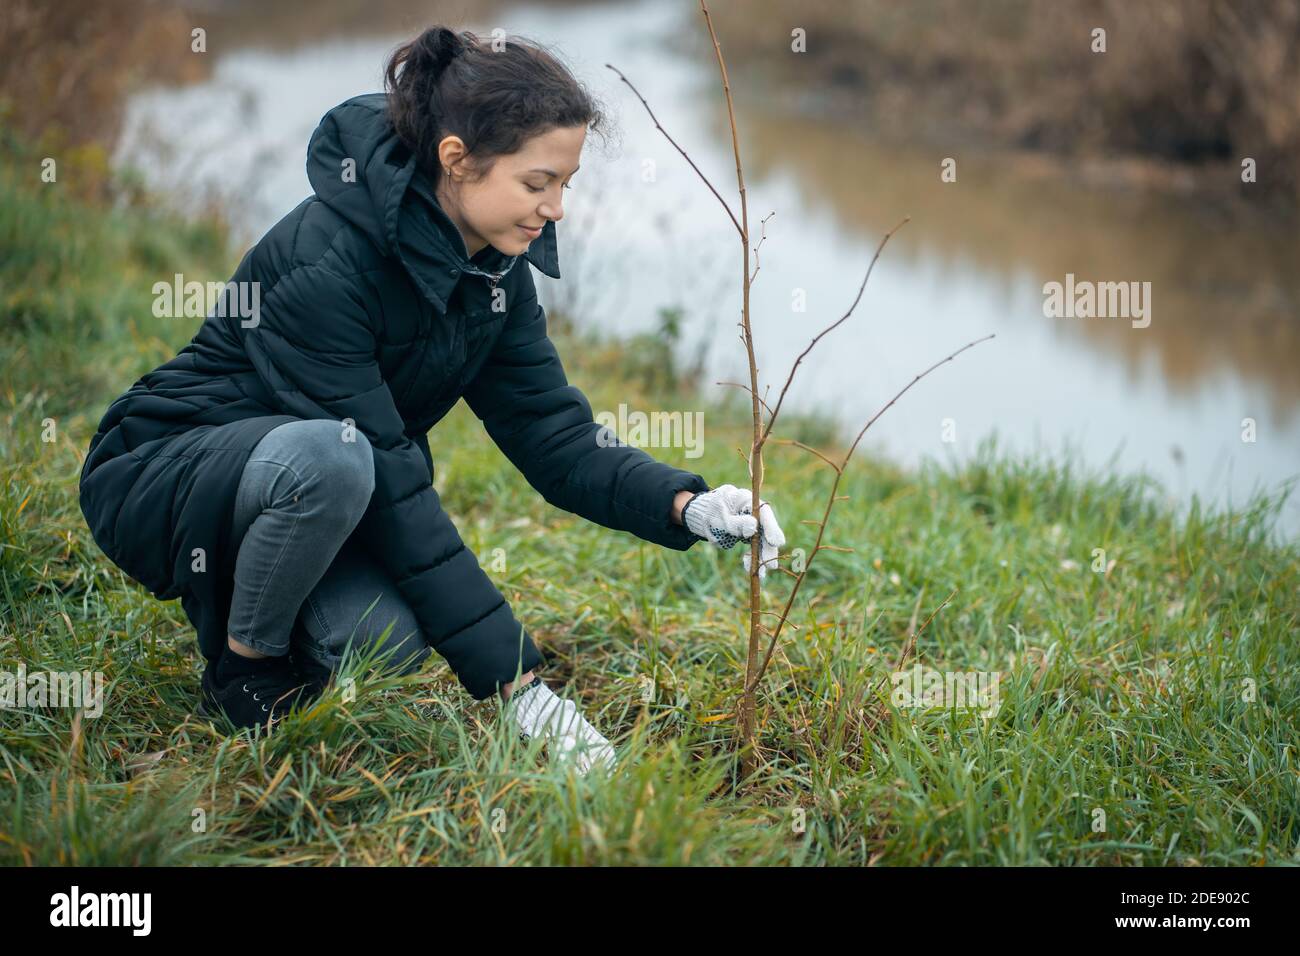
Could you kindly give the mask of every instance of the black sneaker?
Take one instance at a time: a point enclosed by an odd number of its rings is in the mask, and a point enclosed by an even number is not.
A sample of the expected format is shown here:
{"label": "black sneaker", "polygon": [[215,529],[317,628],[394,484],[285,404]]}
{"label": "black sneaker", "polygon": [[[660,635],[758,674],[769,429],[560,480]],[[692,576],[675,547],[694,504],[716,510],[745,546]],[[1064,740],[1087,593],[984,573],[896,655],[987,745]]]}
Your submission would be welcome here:
{"label": "black sneaker", "polygon": [[325,689],[333,675],[331,670],[300,651],[291,650],[288,655],[288,660],[297,671],[306,685],[307,691],[312,697],[319,696]]}
{"label": "black sneaker", "polygon": [[286,660],[258,674],[237,677],[223,686],[215,681],[216,663],[209,661],[203,673],[201,695],[197,711],[200,716],[214,718],[221,713],[238,728],[265,726],[283,717],[296,707],[307,703],[320,693],[313,686],[314,682],[306,678]]}

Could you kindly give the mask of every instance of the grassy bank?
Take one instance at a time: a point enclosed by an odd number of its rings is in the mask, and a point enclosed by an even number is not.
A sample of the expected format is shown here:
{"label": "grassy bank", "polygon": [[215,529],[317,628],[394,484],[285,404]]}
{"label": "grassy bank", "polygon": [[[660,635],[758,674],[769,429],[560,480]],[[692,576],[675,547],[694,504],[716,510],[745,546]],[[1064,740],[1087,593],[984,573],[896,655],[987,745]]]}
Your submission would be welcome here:
{"label": "grassy bank", "polygon": [[[33,864],[326,863],[1246,864],[1300,862],[1296,724],[1300,655],[1295,640],[1300,553],[1265,540],[1275,502],[1258,499],[1239,512],[1170,516],[1136,479],[1088,473],[1067,463],[1009,458],[990,445],[969,465],[905,473],[883,461],[860,461],[843,482],[829,542],[857,550],[819,555],[762,695],[765,768],[742,794],[728,787],[732,699],[743,662],[746,585],[738,554],[698,546],[682,556],[549,508],[498,453],[463,403],[432,432],[439,491],[449,512],[548,656],[547,677],[633,760],[612,782],[570,778],[498,724],[495,702],[473,703],[437,657],[413,677],[376,679],[355,661],[356,701],[331,695],[269,736],[226,738],[194,714],[201,659],[179,602],[159,603],[99,554],[77,508],[76,480],[88,439],[109,400],[188,341],[198,321],[153,318],[150,285],[160,277],[226,280],[234,263],[218,226],[174,221],[141,199],[92,203],[45,183],[10,140],[0,160],[0,328],[4,386],[0,399],[0,669],[103,671],[108,689],[102,717],[49,707],[0,712],[0,862]],[[556,334],[570,376],[598,409],[704,409],[707,440],[702,459],[659,448],[653,454],[719,482],[736,480],[744,417],[660,370],[650,340],[629,347],[564,332]],[[911,626],[956,591],[916,643],[920,662],[935,669],[1001,672],[998,712],[888,710],[870,731],[862,714],[890,697],[887,677]],[[831,481],[809,455],[784,447],[769,456],[769,489],[793,548],[808,548]],[[817,421],[792,421],[784,436],[825,443]],[[781,576],[766,587],[773,606],[789,591]],[[1101,572],[1091,571],[1095,547],[1107,551]]]}

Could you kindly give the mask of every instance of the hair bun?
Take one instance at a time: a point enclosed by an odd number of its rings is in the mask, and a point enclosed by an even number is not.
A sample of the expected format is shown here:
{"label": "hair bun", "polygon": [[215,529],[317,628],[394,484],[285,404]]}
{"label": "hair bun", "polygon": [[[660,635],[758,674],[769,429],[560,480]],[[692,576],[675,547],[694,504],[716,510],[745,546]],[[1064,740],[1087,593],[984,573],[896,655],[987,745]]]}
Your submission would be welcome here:
{"label": "hair bun", "polygon": [[439,147],[452,135],[463,141],[463,154],[473,158],[467,176],[485,173],[497,157],[518,152],[531,137],[554,127],[596,126],[603,117],[590,95],[561,61],[541,45],[521,37],[512,37],[500,51],[490,50],[484,39],[469,30],[458,31],[434,24],[392,51],[384,70],[387,116],[395,132],[425,174],[436,182],[445,165]]}
{"label": "hair bun", "polygon": [[467,47],[466,40],[458,33],[444,26],[435,26],[424,31],[416,40],[412,52],[412,58],[418,61],[419,66],[436,74],[441,72],[452,60],[463,53]]}

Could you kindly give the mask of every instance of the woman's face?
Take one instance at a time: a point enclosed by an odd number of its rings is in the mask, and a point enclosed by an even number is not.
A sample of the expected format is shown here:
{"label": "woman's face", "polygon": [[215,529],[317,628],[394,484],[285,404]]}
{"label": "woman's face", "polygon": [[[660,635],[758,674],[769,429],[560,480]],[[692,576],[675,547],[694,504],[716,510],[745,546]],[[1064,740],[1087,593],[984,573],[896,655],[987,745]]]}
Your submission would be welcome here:
{"label": "woman's face", "polygon": [[523,254],[547,221],[563,219],[562,191],[578,168],[587,129],[585,125],[556,128],[530,138],[518,152],[497,157],[488,175],[473,183],[465,173],[473,167],[460,137],[448,136],[438,145],[442,169],[437,188],[437,199],[462,234],[470,257],[489,244],[505,255]]}

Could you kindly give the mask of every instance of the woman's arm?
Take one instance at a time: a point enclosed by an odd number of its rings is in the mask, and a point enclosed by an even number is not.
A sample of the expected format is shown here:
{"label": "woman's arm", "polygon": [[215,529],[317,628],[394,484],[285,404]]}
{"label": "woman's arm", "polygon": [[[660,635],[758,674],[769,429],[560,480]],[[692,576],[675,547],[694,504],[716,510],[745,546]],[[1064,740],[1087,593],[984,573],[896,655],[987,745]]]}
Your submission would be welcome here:
{"label": "woman's arm", "polygon": [[507,323],[487,361],[464,393],[467,404],[482,421],[494,442],[550,504],[610,528],[625,531],[674,550],[686,550],[699,538],[681,524],[679,501],[710,488],[702,476],[658,461],[639,448],[608,442],[605,428],[595,422],[590,404],[580,390],[569,384],[556,349],[547,335],[545,312],[538,301],[531,271],[521,262],[522,275],[515,285]]}

